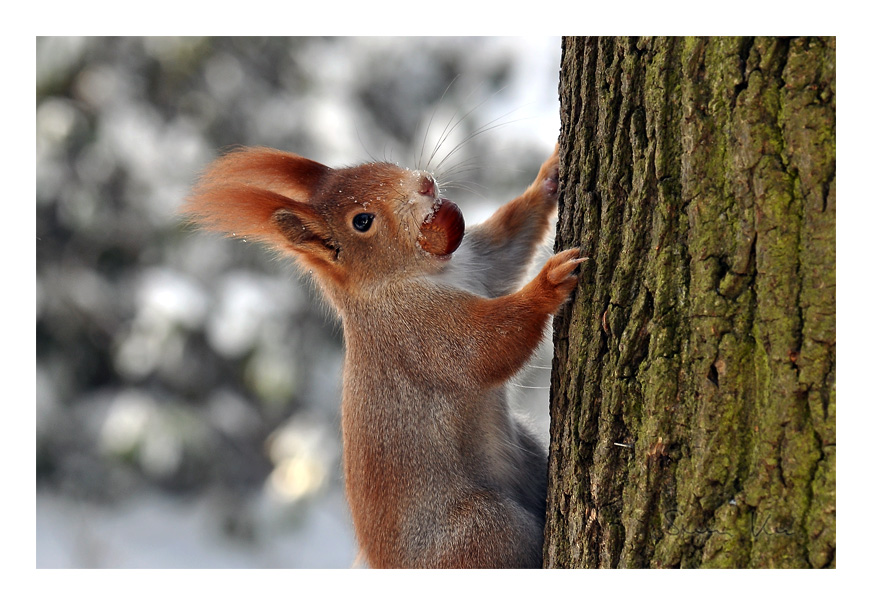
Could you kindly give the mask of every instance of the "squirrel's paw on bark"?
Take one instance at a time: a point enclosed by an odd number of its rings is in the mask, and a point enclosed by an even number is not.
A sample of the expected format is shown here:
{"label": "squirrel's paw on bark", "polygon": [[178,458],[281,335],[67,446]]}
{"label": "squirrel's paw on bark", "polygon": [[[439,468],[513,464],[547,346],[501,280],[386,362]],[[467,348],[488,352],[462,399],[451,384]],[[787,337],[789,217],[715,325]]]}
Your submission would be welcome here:
{"label": "squirrel's paw on bark", "polygon": [[558,150],[555,146],[555,149],[551,156],[543,163],[538,174],[534,184],[540,187],[546,200],[556,203],[559,184],[559,163]]}
{"label": "squirrel's paw on bark", "polygon": [[585,257],[579,257],[580,251],[577,247],[556,254],[547,261],[540,274],[544,277],[548,288],[553,291],[561,304],[576,287],[578,279],[575,270],[578,265],[589,259]]}

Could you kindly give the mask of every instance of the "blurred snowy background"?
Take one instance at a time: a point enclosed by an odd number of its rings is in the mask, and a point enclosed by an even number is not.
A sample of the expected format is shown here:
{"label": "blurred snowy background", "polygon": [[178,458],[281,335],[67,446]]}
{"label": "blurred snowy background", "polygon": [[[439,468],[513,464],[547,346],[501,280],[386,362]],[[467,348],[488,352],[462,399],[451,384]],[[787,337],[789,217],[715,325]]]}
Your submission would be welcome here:
{"label": "blurred snowy background", "polygon": [[[292,265],[253,245],[188,230],[175,213],[199,171],[223,148],[237,144],[274,146],[332,165],[354,164],[375,157],[410,166],[433,150],[440,134],[454,126],[442,155],[480,129],[451,159],[462,161],[461,182],[445,194],[461,206],[470,225],[525,188],[553,147],[559,131],[557,88],[561,40],[553,38],[38,38],[36,79],[37,195],[36,567],[319,567],[350,567],[357,553],[342,490],[339,402],[342,330]],[[545,345],[539,358],[516,380],[523,409],[531,409],[545,438],[551,345]]]}

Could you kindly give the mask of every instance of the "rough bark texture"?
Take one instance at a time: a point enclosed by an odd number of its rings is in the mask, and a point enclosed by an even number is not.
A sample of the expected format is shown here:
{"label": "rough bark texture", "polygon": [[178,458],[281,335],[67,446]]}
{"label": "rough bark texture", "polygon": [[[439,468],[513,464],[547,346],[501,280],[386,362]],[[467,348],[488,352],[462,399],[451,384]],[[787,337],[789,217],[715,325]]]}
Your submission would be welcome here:
{"label": "rough bark texture", "polygon": [[735,38],[569,38],[564,41],[561,81],[561,208],[556,249],[579,246],[591,260],[583,265],[576,297],[555,320],[548,506],[544,564],[553,567],[835,567],[835,39]]}

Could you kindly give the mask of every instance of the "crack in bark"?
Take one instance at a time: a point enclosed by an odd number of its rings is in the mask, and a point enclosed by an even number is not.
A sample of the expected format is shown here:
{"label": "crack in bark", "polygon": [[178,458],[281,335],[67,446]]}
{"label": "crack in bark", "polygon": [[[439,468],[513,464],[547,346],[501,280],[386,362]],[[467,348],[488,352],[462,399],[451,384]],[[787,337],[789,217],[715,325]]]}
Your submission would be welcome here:
{"label": "crack in bark", "polygon": [[[583,208],[562,210],[555,248],[584,244],[596,261],[569,315],[555,322],[556,355],[564,357],[554,374],[555,387],[552,422],[571,422],[570,432],[552,426],[551,480],[577,480],[579,489],[547,520],[546,563],[553,566],[826,565],[834,563],[834,460],[825,449],[835,440],[832,395],[835,377],[834,320],[820,301],[835,300],[827,275],[835,258],[810,256],[809,247],[832,245],[828,233],[834,233],[835,170],[818,170],[806,154],[828,153],[829,138],[818,145],[801,129],[790,130],[801,94],[835,100],[827,87],[791,90],[791,81],[831,76],[812,65],[818,49],[835,53],[830,40],[623,38],[564,41],[561,95],[575,91],[560,139],[573,141],[561,154],[562,191],[577,191],[560,202]],[[671,509],[686,531],[671,531],[666,516]],[[614,441],[636,443],[636,450],[615,452]],[[769,533],[754,526],[760,514],[767,515]],[[578,438],[569,448],[559,440],[567,434]]]}

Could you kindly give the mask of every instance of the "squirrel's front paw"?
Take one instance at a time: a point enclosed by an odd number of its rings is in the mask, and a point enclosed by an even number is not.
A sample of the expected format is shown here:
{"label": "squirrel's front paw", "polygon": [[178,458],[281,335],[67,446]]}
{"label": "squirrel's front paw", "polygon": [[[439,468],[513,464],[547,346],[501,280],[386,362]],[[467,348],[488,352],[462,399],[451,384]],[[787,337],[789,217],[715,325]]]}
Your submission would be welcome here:
{"label": "squirrel's front paw", "polygon": [[552,304],[558,306],[564,302],[577,285],[578,278],[574,272],[577,266],[588,259],[587,257],[579,257],[580,250],[576,248],[554,254],[546,263],[540,273],[540,279],[544,282],[543,287],[549,292]]}
{"label": "squirrel's front paw", "polygon": [[550,157],[543,163],[537,176],[536,185],[540,187],[546,200],[551,202],[556,203],[559,184],[559,159],[558,152],[559,148],[556,144],[554,151]]}

